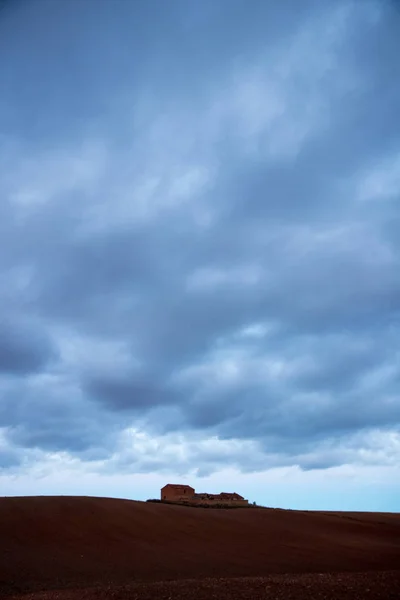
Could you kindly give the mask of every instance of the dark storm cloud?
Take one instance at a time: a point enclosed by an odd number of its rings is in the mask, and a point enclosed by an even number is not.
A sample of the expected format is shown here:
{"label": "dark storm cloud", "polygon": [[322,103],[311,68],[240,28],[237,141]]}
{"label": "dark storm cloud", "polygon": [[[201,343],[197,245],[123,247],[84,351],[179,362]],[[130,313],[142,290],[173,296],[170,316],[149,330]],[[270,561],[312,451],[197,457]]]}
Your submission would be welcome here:
{"label": "dark storm cloud", "polygon": [[[185,3],[121,3],[116,7],[107,2],[32,3],[9,12],[0,45],[5,74],[0,89],[0,199],[0,305],[6,326],[0,325],[0,424],[11,447],[76,454],[84,460],[99,460],[121,453],[117,464],[162,470],[160,461],[131,459],[128,447],[122,452],[118,440],[124,429],[141,429],[148,435],[198,435],[199,447],[188,459],[208,473],[213,464],[238,464],[244,469],[299,463],[304,468],[322,468],[354,459],[345,444],[360,432],[396,430],[400,422],[399,376],[400,252],[399,238],[400,136],[399,15],[385,3],[285,3],[272,9],[263,2],[237,2]],[[201,436],[256,444],[260,454],[246,462],[242,445],[226,454],[201,448]],[[361,437],[358,448],[368,445],[368,437]]]}
{"label": "dark storm cloud", "polygon": [[[22,381],[10,380],[3,383],[0,389],[2,400],[0,407],[0,429],[7,432],[6,440],[16,449],[34,449],[49,452],[69,452],[75,455],[88,456],[91,460],[105,456],[105,452],[110,453],[115,445],[116,437],[120,424],[100,410],[94,410],[90,403],[83,398],[75,384],[64,377],[60,378],[55,375],[36,375]],[[15,452],[21,461],[24,457],[24,452]]]}
{"label": "dark storm cloud", "polygon": [[159,405],[166,405],[177,401],[177,397],[174,398],[166,387],[150,381],[142,380],[137,380],[133,373],[129,376],[113,378],[98,377],[91,379],[86,386],[86,390],[90,397],[106,406],[112,410],[122,411],[131,410],[148,410]]}
{"label": "dark storm cloud", "polygon": [[37,372],[42,370],[51,359],[55,359],[55,351],[51,342],[43,332],[42,328],[32,326],[17,322],[10,322],[4,321],[0,323],[0,373],[8,374],[23,375],[32,372]]}

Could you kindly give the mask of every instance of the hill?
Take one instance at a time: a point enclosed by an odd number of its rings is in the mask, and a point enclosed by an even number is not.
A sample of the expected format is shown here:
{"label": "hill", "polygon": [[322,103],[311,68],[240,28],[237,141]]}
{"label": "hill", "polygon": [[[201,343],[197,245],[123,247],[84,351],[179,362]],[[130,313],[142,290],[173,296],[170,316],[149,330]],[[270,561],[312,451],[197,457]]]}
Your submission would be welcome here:
{"label": "hill", "polygon": [[0,499],[0,589],[6,594],[36,590],[74,588],[110,585],[123,585],[129,582],[242,577],[263,577],[276,574],[388,571],[400,568],[400,514],[309,512],[254,508],[235,510],[213,510],[103,498],[79,497],[16,497]]}

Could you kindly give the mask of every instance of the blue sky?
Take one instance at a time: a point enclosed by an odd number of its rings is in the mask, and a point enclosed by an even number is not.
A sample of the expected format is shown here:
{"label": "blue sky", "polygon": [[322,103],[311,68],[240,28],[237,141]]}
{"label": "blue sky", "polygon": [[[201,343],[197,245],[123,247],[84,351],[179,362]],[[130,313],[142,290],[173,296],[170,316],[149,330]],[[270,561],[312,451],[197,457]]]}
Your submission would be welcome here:
{"label": "blue sky", "polygon": [[40,494],[86,494],[143,498],[157,496],[164,482],[186,481],[201,491],[237,491],[262,504],[295,508],[400,510],[400,74],[400,11],[395,1],[276,2],[233,0],[116,0],[2,0],[0,14],[0,493],[5,495]]}

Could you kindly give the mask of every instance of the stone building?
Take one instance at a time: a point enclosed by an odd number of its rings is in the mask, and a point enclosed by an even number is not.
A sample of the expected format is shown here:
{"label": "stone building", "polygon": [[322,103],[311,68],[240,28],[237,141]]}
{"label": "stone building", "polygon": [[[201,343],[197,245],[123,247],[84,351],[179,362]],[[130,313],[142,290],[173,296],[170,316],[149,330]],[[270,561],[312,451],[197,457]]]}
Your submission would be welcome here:
{"label": "stone building", "polygon": [[161,500],[177,502],[183,501],[192,500],[195,494],[195,489],[188,485],[182,484],[166,484],[161,490]]}
{"label": "stone building", "polygon": [[240,506],[248,505],[248,501],[235,492],[232,493],[222,492],[218,494],[204,493],[196,493],[194,488],[185,484],[166,484],[161,490],[161,500],[172,502],[194,504],[220,505],[222,504]]}

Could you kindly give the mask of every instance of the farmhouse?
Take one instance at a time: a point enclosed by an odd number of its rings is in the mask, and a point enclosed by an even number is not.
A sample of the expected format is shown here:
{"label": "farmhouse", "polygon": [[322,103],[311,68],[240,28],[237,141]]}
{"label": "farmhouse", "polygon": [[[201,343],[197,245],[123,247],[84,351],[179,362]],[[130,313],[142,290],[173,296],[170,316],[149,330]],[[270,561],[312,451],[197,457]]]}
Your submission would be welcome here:
{"label": "farmhouse", "polygon": [[218,494],[204,493],[196,493],[194,488],[185,484],[166,484],[161,490],[161,500],[164,501],[192,504],[200,504],[215,505],[220,504],[240,506],[248,505],[248,501],[235,492],[232,493],[222,492]]}
{"label": "farmhouse", "polygon": [[161,500],[172,501],[176,502],[185,501],[191,501],[195,494],[195,489],[188,485],[176,484],[166,484],[161,490]]}

